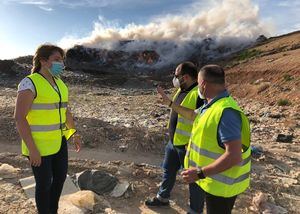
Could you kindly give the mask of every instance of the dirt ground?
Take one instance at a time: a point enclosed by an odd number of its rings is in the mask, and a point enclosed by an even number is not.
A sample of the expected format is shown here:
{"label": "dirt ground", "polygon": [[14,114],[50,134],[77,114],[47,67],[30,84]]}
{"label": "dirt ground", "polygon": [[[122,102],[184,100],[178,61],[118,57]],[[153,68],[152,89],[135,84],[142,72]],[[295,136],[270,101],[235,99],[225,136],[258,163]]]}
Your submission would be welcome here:
{"label": "dirt ground", "polygon": [[[97,76],[76,72],[66,72],[64,78],[70,87],[70,106],[75,117],[78,130],[83,138],[83,148],[81,153],[75,154],[70,145],[70,161],[69,174],[71,175],[86,169],[97,169],[109,172],[119,179],[125,179],[131,183],[130,189],[118,200],[105,196],[116,213],[187,213],[188,187],[179,176],[174,190],[171,197],[172,202],[170,208],[149,209],[142,204],[146,197],[156,195],[162,172],[159,166],[163,159],[163,151],[167,140],[166,131],[169,109],[160,104],[150,78],[146,77],[114,76],[105,75]],[[235,97],[250,119],[252,132],[252,144],[262,152],[253,154],[252,161],[251,186],[246,192],[238,197],[233,213],[259,213],[259,211],[251,211],[253,197],[259,192],[267,194],[269,203],[277,206],[277,213],[283,213],[282,208],[288,213],[299,213],[300,201],[300,107],[300,60],[300,49],[295,45],[300,44],[299,34],[275,39],[254,48],[260,50],[259,54],[245,59],[234,58],[226,62],[226,71],[228,86],[231,93]],[[0,163],[7,163],[21,169],[18,178],[29,176],[31,172],[27,160],[22,157],[19,152],[19,139],[15,126],[13,118],[17,84],[20,79],[0,79]],[[17,179],[1,179],[0,184],[0,213],[35,213],[35,208],[26,198]],[[170,79],[166,78],[159,80],[171,94]],[[284,142],[277,140],[280,134],[286,136],[290,136],[291,140]],[[288,102],[279,101],[284,99]]]}

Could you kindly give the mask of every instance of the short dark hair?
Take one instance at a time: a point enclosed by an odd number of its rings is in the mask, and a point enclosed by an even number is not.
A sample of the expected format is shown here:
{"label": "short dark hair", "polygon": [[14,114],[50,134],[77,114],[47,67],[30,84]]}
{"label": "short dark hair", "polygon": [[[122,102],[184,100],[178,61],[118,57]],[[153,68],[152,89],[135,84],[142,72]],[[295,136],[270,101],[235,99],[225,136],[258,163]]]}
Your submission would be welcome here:
{"label": "short dark hair", "polygon": [[217,84],[225,84],[225,74],[224,70],[221,66],[217,65],[206,65],[200,69],[199,73],[201,73],[203,78],[205,81]]}
{"label": "short dark hair", "polygon": [[187,61],[185,62],[184,62],[178,65],[178,68],[181,75],[183,75],[187,74],[193,79],[197,79],[198,72],[197,71],[197,67],[191,62]]}

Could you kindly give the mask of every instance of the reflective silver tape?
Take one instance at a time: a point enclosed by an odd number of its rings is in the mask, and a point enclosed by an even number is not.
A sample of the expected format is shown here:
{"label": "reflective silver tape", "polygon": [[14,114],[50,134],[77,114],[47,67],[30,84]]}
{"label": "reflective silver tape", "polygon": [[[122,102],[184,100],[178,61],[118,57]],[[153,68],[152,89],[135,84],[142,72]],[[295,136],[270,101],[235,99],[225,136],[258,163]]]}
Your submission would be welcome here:
{"label": "reflective silver tape", "polygon": [[30,128],[32,132],[41,132],[52,131],[59,130],[65,128],[65,124],[54,124],[52,125],[31,125]]}
{"label": "reflective silver tape", "polygon": [[189,137],[191,137],[191,133],[177,128],[175,131],[175,133],[176,133]]}
{"label": "reflective silver tape", "polygon": [[[31,107],[32,110],[49,110],[58,109],[59,107],[59,103],[50,103],[52,104],[44,103],[33,103]],[[67,102],[62,102],[61,104],[61,108],[66,108],[68,104]]]}
{"label": "reflective silver tape", "polygon": [[241,182],[249,178],[250,174],[250,172],[248,172],[242,175],[237,178],[231,178],[227,176],[220,174],[218,174],[210,176],[209,177],[213,178],[213,179],[222,183],[224,183],[228,185],[233,185],[233,184]]}
{"label": "reflective silver tape", "polygon": [[[206,176],[208,177],[225,184],[230,185],[234,185],[232,184],[238,183],[247,179],[250,177],[250,172],[248,172],[236,178],[232,178],[221,174],[212,175],[210,176]],[[196,167],[200,167],[194,161],[190,160],[189,161],[189,166]]]}
{"label": "reflective silver tape", "polygon": [[218,153],[211,152],[207,150],[199,148],[194,142],[191,142],[191,144],[190,148],[192,149],[201,155],[208,157],[215,160],[219,158],[222,155]]}
{"label": "reflective silver tape", "polygon": [[245,159],[241,161],[243,162],[239,163],[239,166],[243,166],[250,162],[251,160],[251,155],[248,155],[250,156]]}
{"label": "reflective silver tape", "polygon": [[193,125],[193,121],[188,120],[181,117],[179,117],[178,120],[178,122],[180,122],[184,124],[191,125]]}
{"label": "reflective silver tape", "polygon": [[[204,149],[200,149],[194,142],[191,142],[191,144],[190,148],[192,149],[201,155],[215,160],[219,158],[222,154],[217,153],[209,151]],[[251,156],[248,157],[240,162],[238,165],[240,166],[244,166],[245,165],[251,160]]]}

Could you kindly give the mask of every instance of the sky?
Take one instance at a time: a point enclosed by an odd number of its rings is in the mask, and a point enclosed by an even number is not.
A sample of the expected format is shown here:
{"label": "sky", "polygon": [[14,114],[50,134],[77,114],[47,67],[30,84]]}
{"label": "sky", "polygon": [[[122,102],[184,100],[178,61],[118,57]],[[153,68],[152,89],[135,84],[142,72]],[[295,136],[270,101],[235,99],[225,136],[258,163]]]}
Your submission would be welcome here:
{"label": "sky", "polygon": [[[238,29],[244,32],[246,29],[239,26],[248,26],[261,25],[246,35],[257,35],[258,29],[263,29],[268,36],[274,36],[300,30],[300,0],[143,0],[22,0],[0,0],[0,59],[8,59],[26,55],[33,55],[36,48],[41,44],[47,42],[59,45],[65,48],[69,47],[77,43],[86,43],[95,44],[100,41],[115,38],[129,39],[136,38],[142,39],[144,38],[149,39],[147,33],[151,34],[155,34],[155,31],[159,31],[159,35],[155,35],[155,39],[159,39],[162,34],[162,39],[174,39],[179,33],[181,38],[188,39],[190,34],[192,39],[196,36],[200,37],[206,33],[210,35],[217,32],[210,30],[209,33],[201,31],[201,33],[194,31],[198,26],[194,23],[199,23],[199,29],[204,22],[193,22],[193,32],[178,32],[174,33],[170,36],[170,27],[176,23],[176,29],[181,22],[186,25],[198,15],[195,14],[206,14],[201,17],[201,21],[206,20],[205,24],[205,28],[218,25],[212,19],[218,19],[218,13],[226,11],[229,15],[224,17],[230,21],[222,23],[222,35],[232,31],[233,27],[229,28],[223,25],[231,25],[233,19],[232,15],[246,16],[247,13],[253,13],[251,18],[247,17],[243,17],[235,26],[234,30],[235,34],[239,34]],[[231,6],[237,4],[245,4],[231,10],[242,10],[237,13],[228,12]],[[251,7],[251,10],[245,12],[245,7]],[[188,26],[184,31],[189,31],[192,26]],[[242,22],[252,22],[246,25]],[[218,7],[223,8],[222,10],[217,10]]]}

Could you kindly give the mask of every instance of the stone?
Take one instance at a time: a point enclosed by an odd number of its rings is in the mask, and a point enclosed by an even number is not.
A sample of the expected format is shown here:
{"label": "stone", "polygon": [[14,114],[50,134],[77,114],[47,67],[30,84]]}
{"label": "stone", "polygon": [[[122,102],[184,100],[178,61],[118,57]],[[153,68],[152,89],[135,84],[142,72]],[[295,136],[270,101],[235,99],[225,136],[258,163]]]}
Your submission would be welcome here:
{"label": "stone", "polygon": [[291,143],[293,139],[293,135],[278,134],[277,139],[276,137],[276,142]]}
{"label": "stone", "polygon": [[[19,180],[22,187],[26,194],[28,198],[34,199],[35,195],[35,181],[33,176],[31,176]],[[78,189],[72,181],[68,175],[67,175],[62,192],[61,196],[77,192],[78,190]]]}
{"label": "stone", "polygon": [[62,198],[60,202],[60,210],[65,213],[86,213],[91,211],[93,213],[97,213],[104,212],[106,208],[110,208],[111,206],[109,202],[103,197],[98,195],[93,192],[88,190],[83,190],[85,191],[79,191],[75,193],[67,195],[63,197]]}
{"label": "stone", "polygon": [[18,168],[16,168],[8,164],[2,164],[0,167],[0,177],[3,178],[13,178],[17,177],[17,173],[21,170]]}
{"label": "stone", "polygon": [[110,192],[114,189],[117,184],[117,178],[110,174],[102,171],[94,170],[86,170],[81,173],[77,174],[77,179],[78,185],[81,190],[90,190],[100,195]]}
{"label": "stone", "polygon": [[118,183],[110,194],[113,197],[121,197],[127,190],[130,185],[131,184],[127,181],[126,180],[122,181]]}

